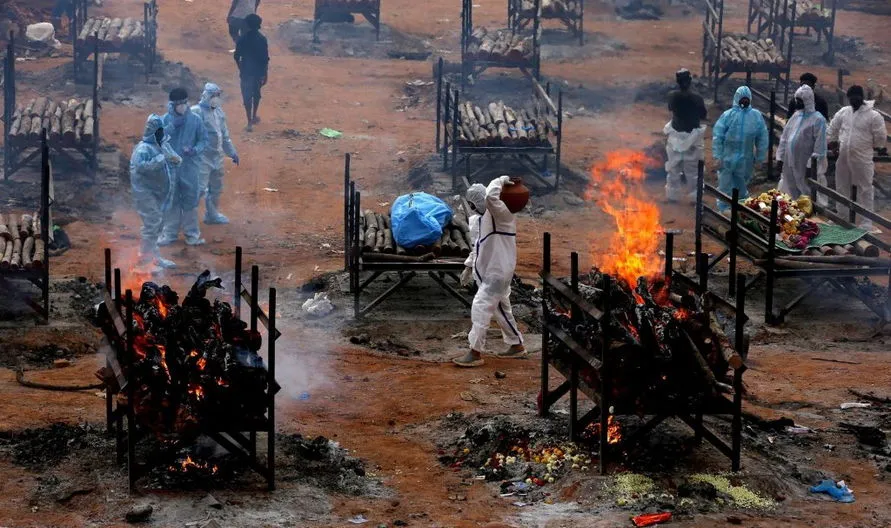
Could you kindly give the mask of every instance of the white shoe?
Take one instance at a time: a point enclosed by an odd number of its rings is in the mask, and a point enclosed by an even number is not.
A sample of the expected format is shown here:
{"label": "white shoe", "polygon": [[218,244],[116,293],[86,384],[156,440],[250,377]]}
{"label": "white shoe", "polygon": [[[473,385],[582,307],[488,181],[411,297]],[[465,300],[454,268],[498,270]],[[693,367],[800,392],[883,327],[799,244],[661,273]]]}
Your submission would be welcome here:
{"label": "white shoe", "polygon": [[163,269],[173,269],[177,267],[176,263],[170,260],[158,256],[154,259],[153,263],[159,267]]}

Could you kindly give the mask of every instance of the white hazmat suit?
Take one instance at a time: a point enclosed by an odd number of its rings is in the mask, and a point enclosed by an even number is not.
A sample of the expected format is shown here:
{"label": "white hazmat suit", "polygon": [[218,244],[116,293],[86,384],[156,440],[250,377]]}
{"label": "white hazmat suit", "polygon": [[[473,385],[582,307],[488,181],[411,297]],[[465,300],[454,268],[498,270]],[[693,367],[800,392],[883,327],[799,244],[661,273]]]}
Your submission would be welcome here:
{"label": "white hazmat suit", "polygon": [[[874,210],[874,188],[873,183],[875,168],[873,160],[874,149],[886,147],[887,131],[883,117],[873,107],[873,101],[867,101],[855,111],[851,106],[842,107],[832,119],[829,126],[828,141],[839,141],[839,155],[836,165],[836,188],[839,193],[850,198],[852,185],[857,187],[857,203],[870,210]],[[839,214],[847,219],[849,212],[847,207],[839,206]],[[861,227],[869,229],[873,226],[870,221],[865,220],[860,223]]]}
{"label": "white hazmat suit", "polygon": [[486,343],[486,335],[493,316],[501,329],[504,342],[512,346],[523,344],[523,339],[513,315],[510,302],[511,284],[516,265],[516,220],[500,197],[503,186],[510,184],[510,176],[502,176],[495,179],[486,187],[475,183],[467,192],[467,198],[482,215],[476,214],[469,219],[473,249],[465,262],[478,286],[478,290],[473,300],[471,312],[472,328],[468,336],[471,349],[478,352],[484,352]]}
{"label": "white hazmat suit", "polygon": [[813,90],[805,84],[795,91],[795,98],[804,101],[804,109],[796,111],[784,128],[776,154],[776,160],[783,163],[782,175],[778,186],[779,190],[795,198],[810,194],[810,186],[807,182],[807,169],[817,162],[817,181],[825,186],[826,154],[827,143],[825,118],[816,110]]}
{"label": "white hazmat suit", "polygon": [[665,168],[667,173],[666,196],[668,200],[673,201],[684,199],[695,201],[699,162],[704,159],[704,141],[706,125],[702,125],[689,132],[682,132],[674,129],[671,122],[665,125],[663,132],[667,137],[666,149],[667,157]]}
{"label": "white hazmat suit", "polygon": [[208,146],[201,155],[200,164],[200,178],[201,192],[206,194],[206,211],[204,219],[205,224],[225,224],[229,222],[228,218],[219,211],[219,203],[223,188],[223,181],[225,172],[224,157],[230,157],[235,164],[239,164],[239,158],[236,150],[231,140],[225,112],[219,106],[219,102],[222,92],[216,84],[206,83],[199,105],[192,106],[191,111],[202,119],[208,138]]}

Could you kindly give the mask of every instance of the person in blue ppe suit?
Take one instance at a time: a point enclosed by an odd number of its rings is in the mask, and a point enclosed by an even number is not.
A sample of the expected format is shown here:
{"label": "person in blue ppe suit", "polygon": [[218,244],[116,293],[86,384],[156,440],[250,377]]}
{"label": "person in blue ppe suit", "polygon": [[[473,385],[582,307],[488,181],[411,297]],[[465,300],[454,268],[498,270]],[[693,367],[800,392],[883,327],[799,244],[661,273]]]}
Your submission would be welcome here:
{"label": "person in blue ppe suit", "polygon": [[516,265],[516,218],[501,199],[503,186],[515,184],[509,176],[502,176],[491,181],[487,188],[477,182],[467,190],[466,198],[474,214],[469,220],[473,248],[465,263],[465,270],[461,277],[461,284],[467,286],[475,281],[478,287],[471,309],[472,328],[469,333],[468,338],[470,348],[465,356],[452,360],[459,367],[476,367],[485,363],[480,354],[485,350],[486,337],[491,321],[495,319],[502,331],[503,340],[510,348],[498,357],[523,358],[528,356],[522,335],[513,314],[510,301],[511,285]]}
{"label": "person in blue ppe suit", "polygon": [[201,158],[207,146],[207,133],[201,118],[190,111],[187,91],[182,88],[176,88],[170,92],[168,111],[162,118],[164,129],[170,137],[170,144],[174,150],[184,161],[174,170],[176,184],[172,208],[166,216],[159,245],[169,245],[177,240],[180,229],[184,232],[186,245],[202,245],[205,241],[201,238],[198,220],[198,206],[201,194]]}
{"label": "person in blue ppe suit", "polygon": [[796,106],[800,109],[795,112],[784,128],[776,153],[777,168],[782,175],[777,189],[795,199],[801,196],[810,194],[810,186],[808,182],[808,169],[816,163],[818,182],[825,186],[826,182],[827,125],[825,118],[816,110],[813,90],[807,85],[803,85],[795,92]]}
{"label": "person in blue ppe suit", "polygon": [[153,263],[160,268],[174,268],[176,263],[160,257],[158,247],[158,240],[161,233],[165,214],[171,209],[175,186],[173,168],[182,162],[182,158],[177,155],[171,147],[160,116],[151,113],[147,120],[142,140],[133,149],[130,164],[131,191],[136,209],[142,220],[140,256],[140,264],[145,265]]}
{"label": "person in blue ppe suit", "polygon": [[[740,200],[748,197],[747,183],[752,179],[755,161],[759,164],[766,162],[768,154],[768,131],[762,114],[751,106],[752,93],[748,86],[740,86],[734,96],[733,107],[724,112],[714,126],[712,147],[713,157],[718,165],[718,185],[720,192],[731,196],[734,189],[738,189]],[[724,212],[730,205],[718,200],[718,208]]]}
{"label": "person in blue ppe suit", "polygon": [[199,104],[192,107],[192,112],[201,118],[207,133],[208,141],[207,147],[200,156],[201,183],[201,192],[206,194],[204,224],[229,224],[228,218],[219,211],[219,203],[223,188],[224,166],[224,156],[231,158],[235,164],[239,165],[239,157],[230,137],[226,115],[221,107],[222,90],[215,83],[206,83]]}

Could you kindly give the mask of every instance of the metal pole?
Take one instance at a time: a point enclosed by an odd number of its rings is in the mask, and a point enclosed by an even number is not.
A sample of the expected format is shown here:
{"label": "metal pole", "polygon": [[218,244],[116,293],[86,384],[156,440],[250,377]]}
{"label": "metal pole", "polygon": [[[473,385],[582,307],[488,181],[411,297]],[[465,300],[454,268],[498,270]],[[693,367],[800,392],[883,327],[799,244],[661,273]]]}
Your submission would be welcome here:
{"label": "metal pole", "polygon": [[736,283],[736,271],[737,261],[738,239],[737,225],[739,218],[739,190],[734,188],[732,192],[731,211],[731,223],[729,235],[729,263],[728,278],[729,282],[728,286],[729,292],[732,297],[735,293]]}
{"label": "metal pole", "polygon": [[437,85],[436,100],[436,113],[435,152],[439,152],[440,148],[441,132],[440,128],[442,122],[441,117],[442,101],[441,103],[442,91],[442,84],[444,61],[442,57],[440,57],[437,63],[437,68],[436,81]]}
{"label": "metal pole", "polygon": [[700,160],[698,163],[697,184],[696,194],[697,198],[695,216],[695,247],[694,252],[696,256],[696,272],[701,275],[702,271],[699,267],[699,262],[698,258],[702,251],[702,222],[703,210],[704,188],[704,161]]}
{"label": "metal pole", "polygon": [[276,363],[275,359],[276,327],[276,288],[270,288],[269,293],[268,326],[267,331],[268,353],[268,380],[267,384],[268,402],[268,420],[269,428],[267,432],[267,481],[269,490],[275,490],[275,393],[273,389],[275,382],[275,371]]}
{"label": "metal pole", "polygon": [[771,180],[775,180],[773,173],[774,163],[774,152],[775,130],[774,126],[776,122],[776,111],[777,107],[776,102],[776,90],[770,92],[770,107],[769,111],[770,115],[768,140],[769,140],[767,163],[767,177]]}
{"label": "metal pole", "polygon": [[44,245],[42,273],[42,288],[43,320],[44,324],[48,324],[50,303],[49,298],[49,269],[50,265],[48,252],[49,250],[50,231],[49,220],[51,167],[49,157],[48,132],[45,128],[41,130],[41,166],[42,170],[41,187],[41,214],[42,218],[41,233],[42,240],[45,241]]}
{"label": "metal pole", "polygon": [[[732,421],[732,472],[740,471],[742,421],[741,417],[742,397],[742,377],[744,368],[734,369],[734,390],[733,403],[734,413]],[[744,339],[746,279],[745,275],[737,276],[736,291],[735,349],[740,355],[744,355]]]}
{"label": "metal pole", "polygon": [[[543,417],[547,415],[549,410],[548,398],[549,396],[549,352],[548,346],[549,336],[549,332],[547,328],[548,309],[547,305],[548,291],[548,283],[543,281],[542,286],[541,306],[542,310],[542,340],[541,363],[540,369],[541,373],[541,391],[542,401],[539,410],[539,415]],[[550,262],[551,258],[550,251],[550,232],[545,232],[543,236],[543,243],[542,274],[546,275],[550,274]]]}
{"label": "metal pole", "polygon": [[235,317],[239,320],[241,317],[241,295],[242,283],[241,279],[242,275],[242,246],[236,246],[235,251],[235,273],[234,296],[233,300]]}
{"label": "metal pole", "polygon": [[350,162],[351,160],[349,152],[345,154],[344,177],[344,260],[345,270],[349,269],[349,249],[351,230],[350,200],[351,196],[349,191],[350,185]]}
{"label": "metal pole", "polygon": [[111,248],[105,248],[104,251],[105,280],[105,287],[106,293],[111,297],[113,293],[112,286],[112,278],[111,255]]}
{"label": "metal pole", "polygon": [[609,353],[609,342],[608,320],[611,307],[612,280],[609,275],[603,275],[603,304],[602,309],[604,314],[601,351],[601,377],[600,400],[599,471],[601,475],[605,474],[607,462],[606,458],[608,446],[608,427],[610,411],[611,373],[611,360],[612,354]]}
{"label": "metal pole", "polygon": [[559,187],[561,167],[562,141],[563,111],[563,94],[561,89],[558,94],[558,114],[557,118],[558,128],[556,137],[557,143],[556,147],[555,172],[555,181],[554,190],[557,191]]}
{"label": "metal pole", "polygon": [[664,273],[666,281],[670,281],[672,276],[673,258],[674,232],[670,231],[665,231],[665,256]]}
{"label": "metal pole", "polygon": [[834,33],[836,20],[837,10],[837,0],[832,0],[832,11],[829,32],[827,36],[828,52],[827,51],[828,58],[828,62],[830,65],[834,64]]}
{"label": "metal pole", "polygon": [[251,270],[251,304],[250,308],[251,312],[250,323],[250,328],[251,332],[256,332],[258,327],[257,325],[258,319],[259,302],[258,295],[259,271],[258,265],[252,265]]}
{"label": "metal pole", "polygon": [[771,204],[770,224],[768,227],[768,241],[766,271],[765,317],[765,323],[769,324],[773,324],[773,315],[772,311],[774,291],[774,270],[775,248],[777,233],[778,202],[774,199]]}
{"label": "metal pole", "polygon": [[[854,225],[856,225],[856,211],[852,206],[849,210],[849,222]],[[858,189],[856,185],[852,185],[850,194],[852,202],[856,203],[857,199]]]}

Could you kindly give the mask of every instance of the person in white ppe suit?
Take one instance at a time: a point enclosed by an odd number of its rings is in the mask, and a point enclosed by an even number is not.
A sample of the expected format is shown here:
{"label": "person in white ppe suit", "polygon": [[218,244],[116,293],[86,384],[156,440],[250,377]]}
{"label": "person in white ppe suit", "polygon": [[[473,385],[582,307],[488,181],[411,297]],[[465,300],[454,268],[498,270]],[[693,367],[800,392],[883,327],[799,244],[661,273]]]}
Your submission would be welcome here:
{"label": "person in white ppe suit", "polygon": [[200,182],[201,190],[205,195],[206,212],[204,218],[204,224],[229,224],[228,218],[219,211],[219,203],[223,188],[224,166],[224,156],[231,158],[234,164],[238,165],[240,161],[236,150],[231,140],[225,112],[221,108],[222,90],[215,83],[206,83],[199,104],[192,107],[191,111],[202,119],[209,140],[206,148],[200,156]]}
{"label": "person in white ppe suit", "polygon": [[704,160],[704,134],[707,127],[701,122],[707,118],[707,110],[703,98],[691,90],[692,76],[688,70],[682,69],[675,74],[678,88],[669,95],[668,106],[672,114],[672,120],[665,125],[663,132],[667,137],[666,150],[667,159],[665,169],[667,173],[666,186],[666,199],[671,202],[685,199],[695,203],[699,161]]}
{"label": "person in white ppe suit", "polygon": [[[873,107],[872,101],[864,101],[864,89],[854,84],[847,92],[849,105],[842,108],[835,114],[830,123],[828,137],[831,149],[838,152],[835,175],[836,179],[836,191],[850,199],[852,185],[857,187],[857,203],[870,210],[874,210],[874,189],[873,182],[875,170],[873,159],[875,149],[885,149],[887,137],[886,125],[882,116]],[[839,214],[847,219],[849,212],[847,207],[839,206]],[[859,226],[870,230],[873,224],[868,220],[863,220]]]}
{"label": "person in white ppe suit", "polygon": [[827,127],[825,119],[815,108],[814,92],[810,86],[804,84],[795,91],[796,106],[800,109],[795,112],[784,128],[776,153],[777,170],[782,172],[778,188],[782,192],[788,194],[793,198],[810,194],[810,186],[807,181],[809,168],[817,163],[817,181],[825,185],[826,157],[826,131]]}
{"label": "person in white ppe suit", "polygon": [[502,331],[503,340],[511,347],[499,357],[525,357],[527,353],[523,343],[523,337],[513,316],[510,302],[511,284],[516,265],[516,219],[500,197],[504,185],[514,185],[509,176],[502,176],[495,179],[486,187],[480,184],[474,184],[467,190],[466,197],[474,213],[469,220],[473,248],[465,263],[465,270],[461,277],[461,283],[466,286],[475,281],[478,289],[473,301],[471,311],[472,327],[468,336],[470,349],[465,356],[453,360],[459,367],[474,367],[484,364],[481,354],[485,349],[487,332],[494,317]]}
{"label": "person in white ppe suit", "polygon": [[129,165],[132,197],[137,211],[142,220],[141,241],[139,260],[140,267],[152,264],[157,267],[153,272],[165,268],[175,268],[175,263],[160,256],[157,242],[162,231],[164,215],[172,208],[176,183],[173,168],[181,164],[183,160],[171,148],[169,135],[164,131],[162,117],[151,113],[147,119],[142,140],[134,147]]}

